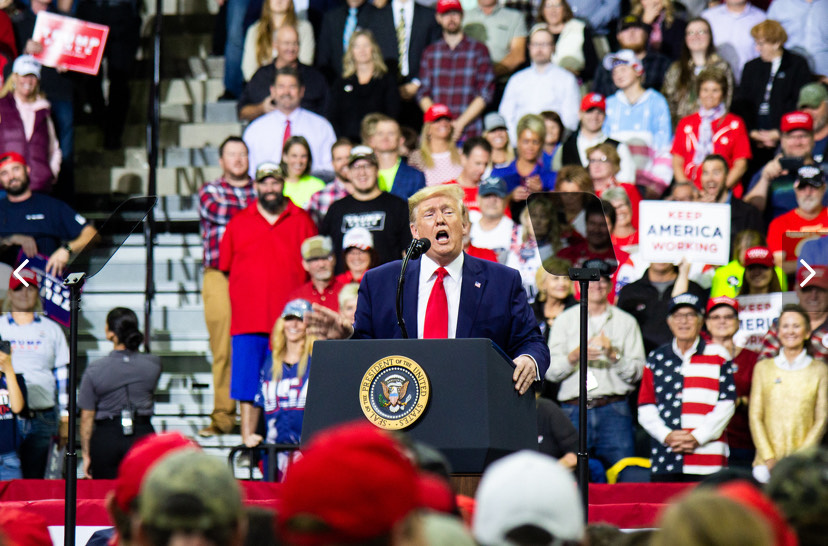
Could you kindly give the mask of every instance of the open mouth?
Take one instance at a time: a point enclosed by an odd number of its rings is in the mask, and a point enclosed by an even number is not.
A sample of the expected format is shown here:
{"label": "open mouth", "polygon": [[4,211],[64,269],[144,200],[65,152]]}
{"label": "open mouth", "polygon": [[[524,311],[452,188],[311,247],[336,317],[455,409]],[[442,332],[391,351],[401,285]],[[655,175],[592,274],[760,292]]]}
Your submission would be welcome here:
{"label": "open mouth", "polygon": [[441,230],[436,233],[435,238],[436,241],[442,243],[442,242],[446,242],[450,239],[449,234],[446,230]]}

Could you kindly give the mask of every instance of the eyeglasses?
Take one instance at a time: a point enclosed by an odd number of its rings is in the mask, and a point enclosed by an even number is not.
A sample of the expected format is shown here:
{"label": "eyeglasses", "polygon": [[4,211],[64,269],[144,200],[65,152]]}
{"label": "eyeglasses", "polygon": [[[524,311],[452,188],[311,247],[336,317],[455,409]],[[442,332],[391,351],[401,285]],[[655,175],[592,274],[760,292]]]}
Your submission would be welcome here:
{"label": "eyeglasses", "polygon": [[697,313],[690,311],[691,312],[675,313],[672,316],[673,320],[680,322],[684,322],[696,319],[698,317]]}
{"label": "eyeglasses", "polygon": [[710,33],[706,30],[698,30],[694,31],[686,31],[686,36],[704,36],[709,34]]}
{"label": "eyeglasses", "polygon": [[373,164],[367,163],[363,163],[365,164],[354,165],[350,166],[349,169],[355,171],[366,171],[375,168]]}
{"label": "eyeglasses", "polygon": [[593,163],[608,163],[609,161],[607,157],[606,156],[602,156],[600,157],[594,158],[590,158],[588,159],[588,163],[592,164]]}
{"label": "eyeglasses", "polygon": [[731,314],[709,315],[707,318],[712,321],[728,321],[736,319],[737,315],[730,313]]}

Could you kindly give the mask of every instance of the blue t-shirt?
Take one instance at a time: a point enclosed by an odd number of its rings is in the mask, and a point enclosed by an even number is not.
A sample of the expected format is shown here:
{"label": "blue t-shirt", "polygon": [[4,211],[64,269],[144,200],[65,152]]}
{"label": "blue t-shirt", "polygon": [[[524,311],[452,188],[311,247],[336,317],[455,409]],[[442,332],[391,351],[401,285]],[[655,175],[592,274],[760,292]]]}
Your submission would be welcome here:
{"label": "blue t-shirt", "polygon": [[16,203],[9,202],[8,198],[0,200],[0,237],[16,234],[28,235],[35,238],[39,254],[49,256],[65,242],[76,239],[80,234],[87,221],[84,217],[74,211],[65,203],[49,196],[33,193],[29,199]]}
{"label": "blue t-shirt", "polygon": [[[824,236],[817,239],[806,241],[801,248],[799,259],[804,260],[810,266],[817,265],[828,266],[828,236]],[[797,261],[797,269],[802,268],[801,264]]]}
{"label": "blue t-shirt", "polygon": [[[525,184],[525,179],[529,177],[523,177],[518,173],[515,160],[505,167],[492,169],[491,177],[501,177],[506,183],[508,192],[512,192],[517,187]],[[551,191],[555,188],[556,173],[544,169],[542,164],[538,163],[529,176],[536,175],[540,177],[543,187],[543,191]]]}
{"label": "blue t-shirt", "polygon": [[272,381],[272,353],[268,350],[261,375],[259,391],[254,400],[254,404],[264,410],[265,427],[266,431],[265,438],[265,443],[298,444],[301,438],[302,424],[307,393],[307,387],[310,368],[310,357],[302,377],[297,377],[298,365],[282,364],[282,378],[278,381]]}
{"label": "blue t-shirt", "polygon": [[[22,441],[22,436],[18,427],[17,415],[14,414],[11,408],[9,394],[5,374],[0,375],[0,454],[4,454],[16,451]],[[23,395],[24,403],[27,398],[27,393],[24,379],[22,374],[16,374],[19,387]]]}

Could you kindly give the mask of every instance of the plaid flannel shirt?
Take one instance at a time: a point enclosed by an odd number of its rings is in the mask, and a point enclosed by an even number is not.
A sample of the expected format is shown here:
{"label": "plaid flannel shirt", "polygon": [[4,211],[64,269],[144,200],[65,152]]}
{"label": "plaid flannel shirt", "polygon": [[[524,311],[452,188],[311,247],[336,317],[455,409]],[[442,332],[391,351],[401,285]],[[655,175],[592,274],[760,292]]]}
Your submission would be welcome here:
{"label": "plaid flannel shirt", "polygon": [[318,191],[312,195],[305,208],[311,215],[318,227],[320,225],[332,203],[349,195],[347,191],[344,183],[335,177],[334,180],[326,185],[326,187]]}
{"label": "plaid flannel shirt", "polygon": [[235,187],[230,184],[223,177],[216,181],[205,184],[199,191],[199,203],[200,225],[203,244],[203,267],[217,269],[219,265],[219,244],[227,224],[233,216],[251,204],[256,197],[252,179],[250,179],[249,184],[243,187]]}
{"label": "plaid flannel shirt", "polygon": [[[819,326],[811,333],[810,340],[814,358],[828,362],[828,321]],[[780,353],[781,347],[781,343],[778,334],[778,323],[774,322],[765,335],[762,341],[762,346],[759,357],[759,360],[774,358]]]}
{"label": "plaid flannel shirt", "polygon": [[[476,97],[482,97],[488,105],[493,100],[495,79],[488,48],[483,44],[465,36],[453,50],[444,39],[429,45],[424,52],[421,60],[420,77],[422,84],[418,90],[417,97],[418,101],[427,96],[437,103],[445,104],[449,109],[455,118],[461,115]],[[466,126],[463,138],[482,135],[482,120],[479,116]]]}

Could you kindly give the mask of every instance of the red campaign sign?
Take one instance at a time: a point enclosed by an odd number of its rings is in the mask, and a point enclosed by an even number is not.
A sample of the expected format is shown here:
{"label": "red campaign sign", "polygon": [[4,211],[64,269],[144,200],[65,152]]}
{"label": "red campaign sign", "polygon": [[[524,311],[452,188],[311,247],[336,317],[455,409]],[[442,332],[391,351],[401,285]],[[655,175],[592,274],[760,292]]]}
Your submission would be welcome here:
{"label": "red campaign sign", "polygon": [[51,67],[61,66],[74,71],[94,75],[98,73],[109,30],[108,26],[91,23],[77,19],[42,11],[37,16],[32,39],[42,44],[43,48],[41,52],[34,55],[43,65]]}

